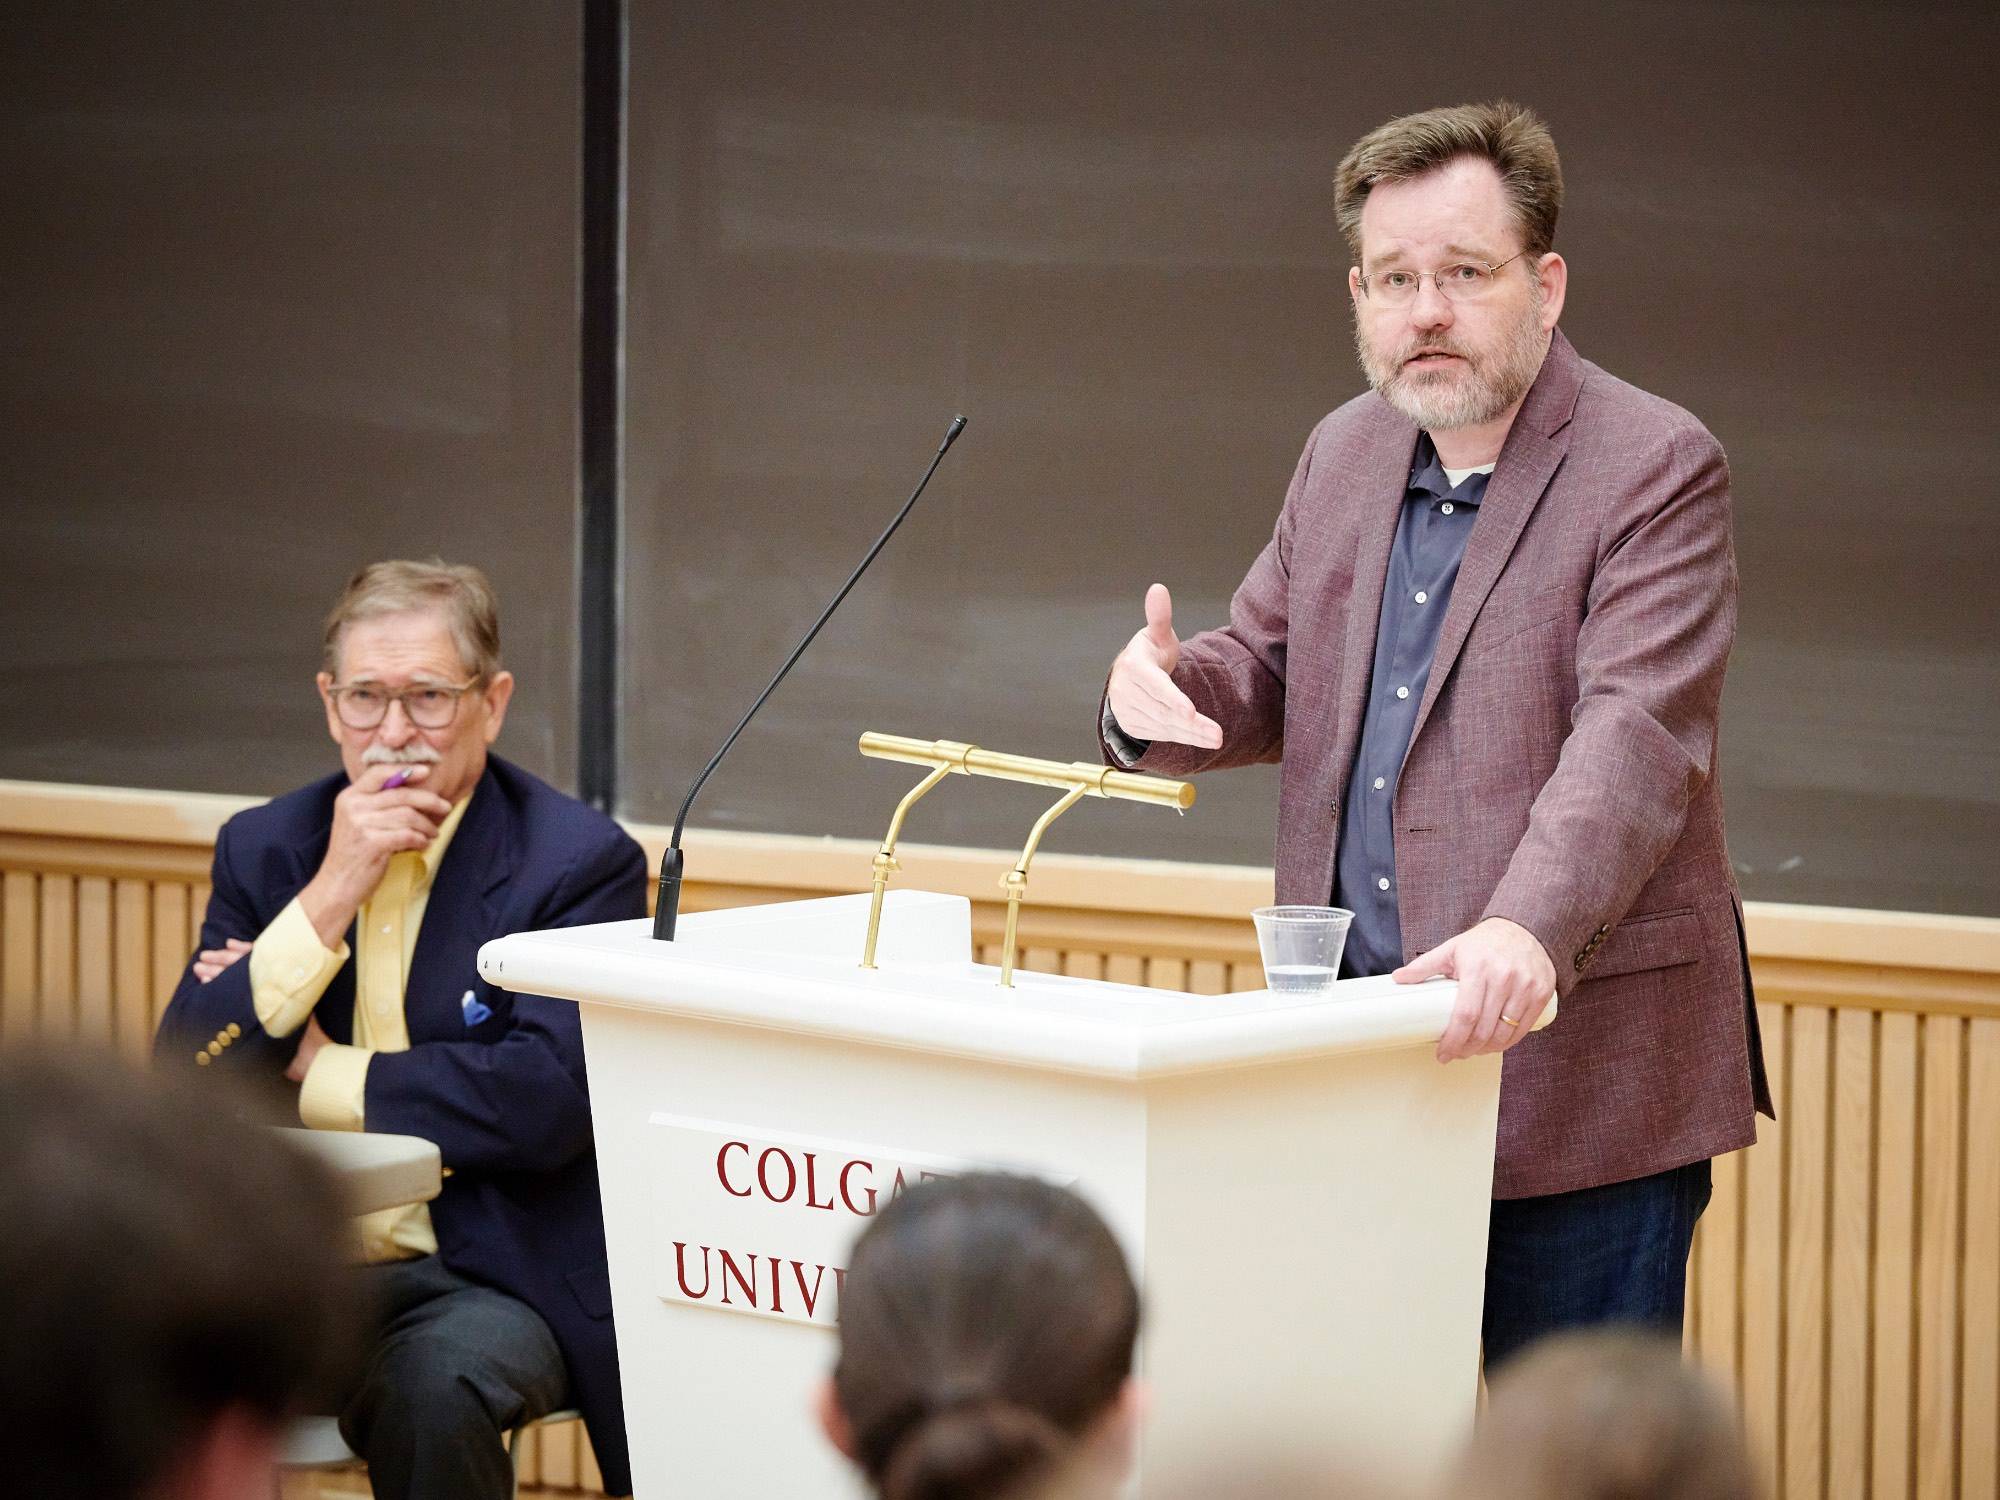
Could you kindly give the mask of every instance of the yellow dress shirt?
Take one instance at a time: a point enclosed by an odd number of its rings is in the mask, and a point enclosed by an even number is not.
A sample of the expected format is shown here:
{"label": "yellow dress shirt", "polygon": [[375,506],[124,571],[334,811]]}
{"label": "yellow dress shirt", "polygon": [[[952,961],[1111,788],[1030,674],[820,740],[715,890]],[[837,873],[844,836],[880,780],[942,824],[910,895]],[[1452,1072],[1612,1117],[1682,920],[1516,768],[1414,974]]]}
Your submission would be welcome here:
{"label": "yellow dress shirt", "polygon": [[[323,1045],[304,1077],[299,1106],[302,1123],[315,1129],[364,1130],[365,1084],[368,1063],[376,1051],[406,1051],[410,1045],[404,1000],[408,973],[434,877],[470,801],[470,794],[455,805],[426,850],[393,854],[380,882],[356,917],[356,982],[352,1045]],[[253,1004],[261,1024],[271,1036],[288,1036],[304,1025],[327,986],[352,954],[344,940],[337,950],[327,950],[296,897],[255,940],[249,957]],[[426,1205],[416,1204],[370,1214],[360,1221],[363,1256],[370,1262],[411,1258],[436,1252],[437,1243]]]}

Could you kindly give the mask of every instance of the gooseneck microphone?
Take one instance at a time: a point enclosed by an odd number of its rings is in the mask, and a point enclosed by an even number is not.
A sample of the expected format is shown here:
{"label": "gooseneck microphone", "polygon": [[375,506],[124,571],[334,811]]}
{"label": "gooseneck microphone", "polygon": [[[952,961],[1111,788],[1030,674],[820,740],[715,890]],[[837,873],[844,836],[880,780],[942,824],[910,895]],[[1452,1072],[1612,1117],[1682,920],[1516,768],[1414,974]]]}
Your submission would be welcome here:
{"label": "gooseneck microphone", "polygon": [[956,415],[936,453],[912,494],[788,657],[773,678],[691,785],[676,817],[669,845],[663,856],[652,935],[656,940],[671,941],[675,934],[684,861],[680,845],[686,819],[695,796],[750,721],[804,653],[822,627],[912,510],[945,454],[966,427],[967,419],[963,414]]}

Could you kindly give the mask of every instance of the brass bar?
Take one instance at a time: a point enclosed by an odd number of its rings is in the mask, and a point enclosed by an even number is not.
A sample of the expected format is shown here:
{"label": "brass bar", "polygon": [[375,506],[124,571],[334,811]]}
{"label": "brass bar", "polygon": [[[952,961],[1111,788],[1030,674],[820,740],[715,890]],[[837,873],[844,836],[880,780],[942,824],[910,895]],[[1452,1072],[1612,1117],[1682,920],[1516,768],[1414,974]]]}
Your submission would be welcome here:
{"label": "brass bar", "polygon": [[1001,987],[1012,988],[1018,932],[1018,914],[1028,880],[1028,867],[1047,828],[1059,817],[1090,791],[1090,786],[1072,783],[1062,798],[1048,808],[1034,824],[1017,865],[1002,879],[1001,884],[1007,895],[1008,905],[1001,970]]}
{"label": "brass bar", "polygon": [[884,899],[890,874],[899,867],[894,852],[906,815],[915,804],[952,770],[951,764],[945,763],[936,766],[899,802],[881,848],[873,859],[873,894],[861,968],[876,969],[875,958]]}
{"label": "brass bar", "polygon": [[940,766],[959,774],[980,775],[1061,788],[1080,788],[1083,794],[1169,806],[1184,810],[1192,806],[1197,792],[1192,784],[1080,762],[1064,763],[983,750],[957,742],[920,740],[868,731],[860,737],[860,752],[867,756],[920,765]]}

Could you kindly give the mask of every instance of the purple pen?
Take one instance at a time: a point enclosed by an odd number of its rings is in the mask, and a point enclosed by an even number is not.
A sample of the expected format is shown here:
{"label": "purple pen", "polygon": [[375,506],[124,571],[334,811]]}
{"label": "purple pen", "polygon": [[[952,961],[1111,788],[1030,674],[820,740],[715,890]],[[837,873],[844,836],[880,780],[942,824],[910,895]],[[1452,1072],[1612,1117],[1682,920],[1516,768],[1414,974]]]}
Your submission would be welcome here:
{"label": "purple pen", "polygon": [[383,784],[383,790],[399,788],[409,781],[413,773],[409,770],[399,770],[390,776]]}

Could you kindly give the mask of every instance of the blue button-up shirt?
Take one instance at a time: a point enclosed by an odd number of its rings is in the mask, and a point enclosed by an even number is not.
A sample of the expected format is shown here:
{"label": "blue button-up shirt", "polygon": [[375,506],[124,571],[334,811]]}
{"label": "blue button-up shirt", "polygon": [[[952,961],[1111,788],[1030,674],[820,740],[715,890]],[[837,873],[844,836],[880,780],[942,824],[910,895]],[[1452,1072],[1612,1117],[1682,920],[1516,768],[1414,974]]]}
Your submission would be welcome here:
{"label": "blue button-up shirt", "polygon": [[1453,487],[1439,462],[1428,433],[1418,441],[1389,562],[1361,734],[1345,792],[1336,845],[1334,903],[1355,912],[1343,953],[1342,974],[1349,977],[1386,974],[1404,962],[1396,882],[1393,806],[1398,781],[1433,662],[1441,625],[1489,476],[1475,472]]}

